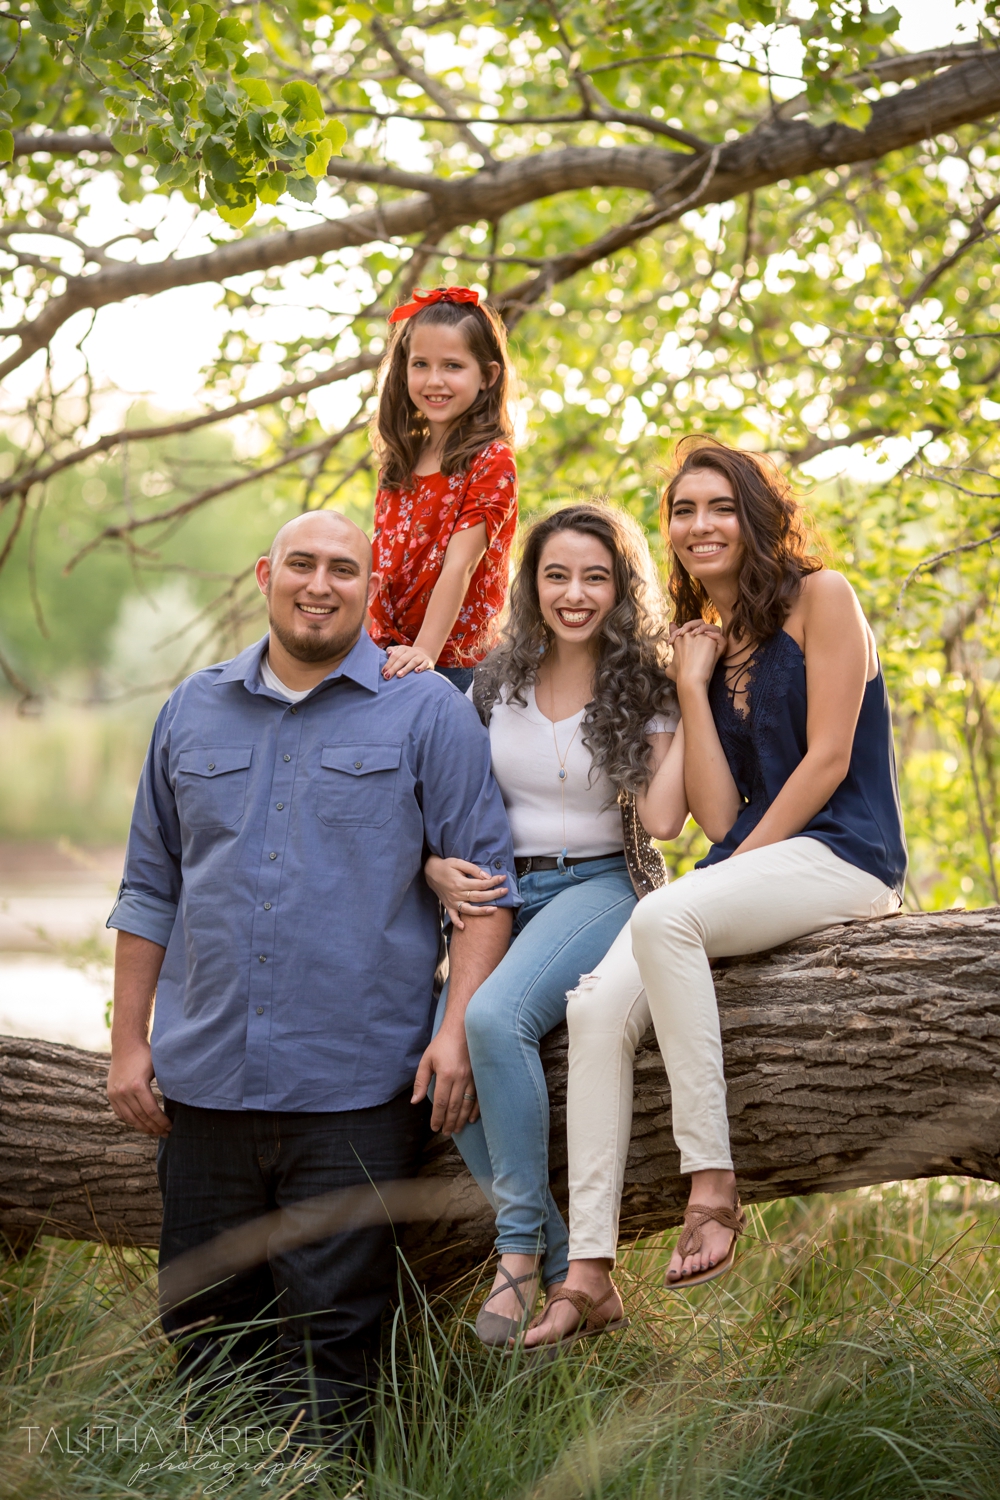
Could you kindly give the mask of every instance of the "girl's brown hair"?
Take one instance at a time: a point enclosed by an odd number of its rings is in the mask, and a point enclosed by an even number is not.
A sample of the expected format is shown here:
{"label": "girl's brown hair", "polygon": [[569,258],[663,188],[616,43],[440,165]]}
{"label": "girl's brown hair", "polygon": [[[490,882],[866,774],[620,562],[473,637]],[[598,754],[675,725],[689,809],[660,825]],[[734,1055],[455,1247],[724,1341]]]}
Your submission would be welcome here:
{"label": "girl's brown hair", "polygon": [[379,373],[380,396],[372,427],[372,441],[380,466],[380,482],[387,488],[410,488],[415,466],[429,434],[429,424],[410,399],[407,382],[407,366],[414,327],[442,325],[460,329],[469,351],[486,378],[490,364],[498,364],[501,370],[493,384],[480,391],[449,432],[441,461],[442,474],[465,473],[478,453],[495,441],[511,442],[513,429],[507,409],[513,382],[504,326],[497,314],[488,306],[439,301],[391,328],[388,348]]}
{"label": "girl's brown hair", "polygon": [[[699,435],[681,440],[675,451],[675,468],[660,503],[660,525],[669,547],[669,524],[678,485],[687,474],[711,469],[728,480],[733,492],[744,552],[738,583],[738,595],[728,632],[731,640],[762,642],[781,629],[799,592],[803,577],[824,567],[822,560],[808,552],[809,540],[800,507],[787,480],[770,460],[756,453],[733,448],[709,436]],[[671,549],[671,568],[668,586],[677,626],[695,619],[717,619],[711,600],[703,585],[688,573]]]}
{"label": "girl's brown hair", "polygon": [[507,702],[525,706],[527,690],[552,644],[541,609],[538,588],[538,567],[547,542],[561,532],[577,532],[597,539],[611,555],[616,601],[602,625],[597,640],[593,698],[586,708],[582,737],[593,758],[594,771],[604,769],[617,791],[640,791],[649,780],[647,725],[652,716],[676,710],[676,691],[665,670],[668,656],[666,612],[659,581],[642,528],[627,512],[608,504],[582,502],[564,507],[535,522],[527,532],[512,587],[501,641],[476,670],[476,703],[486,717],[503,691]]}

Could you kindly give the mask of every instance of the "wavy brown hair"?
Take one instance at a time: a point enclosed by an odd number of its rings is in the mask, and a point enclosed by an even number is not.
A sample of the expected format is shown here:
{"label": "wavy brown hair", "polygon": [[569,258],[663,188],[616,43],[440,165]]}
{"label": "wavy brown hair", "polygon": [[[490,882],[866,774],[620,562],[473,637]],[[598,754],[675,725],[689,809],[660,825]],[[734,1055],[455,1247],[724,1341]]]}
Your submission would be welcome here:
{"label": "wavy brown hair", "polygon": [[[731,640],[761,642],[781,629],[800,590],[803,577],[823,568],[823,560],[807,551],[810,543],[802,512],[784,475],[763,455],[731,447],[710,436],[698,435],[681,440],[675,451],[675,467],[660,503],[660,524],[669,548],[669,524],[678,485],[687,474],[711,469],[730,481],[745,551],[738,581],[738,595],[728,632]],[[698,619],[716,620],[717,614],[704,586],[690,575],[672,551],[668,590],[674,607],[674,622],[679,625]]]}
{"label": "wavy brown hair", "polygon": [[488,306],[443,301],[432,304],[391,328],[388,349],[379,371],[380,396],[372,427],[372,441],[380,466],[380,483],[389,488],[411,488],[414,469],[429,434],[429,424],[408,395],[407,366],[414,327],[443,326],[458,328],[485,378],[492,363],[501,366],[496,381],[479,393],[448,434],[441,460],[442,474],[465,473],[478,453],[495,441],[512,442],[512,424],[507,410],[513,384],[504,326],[498,315]]}
{"label": "wavy brown hair", "polygon": [[664,669],[669,656],[665,603],[644,533],[632,516],[608,503],[583,503],[566,506],[533,523],[525,538],[500,642],[476,670],[475,700],[485,718],[505,688],[508,701],[526,706],[525,689],[534,682],[552,641],[541,611],[538,590],[538,570],[544,547],[553,536],[570,530],[598,539],[612,556],[615,602],[598,632],[593,697],[585,709],[583,742],[591,752],[594,771],[605,770],[617,792],[642,790],[649,778],[646,725],[652,716],[677,709],[676,692]]}

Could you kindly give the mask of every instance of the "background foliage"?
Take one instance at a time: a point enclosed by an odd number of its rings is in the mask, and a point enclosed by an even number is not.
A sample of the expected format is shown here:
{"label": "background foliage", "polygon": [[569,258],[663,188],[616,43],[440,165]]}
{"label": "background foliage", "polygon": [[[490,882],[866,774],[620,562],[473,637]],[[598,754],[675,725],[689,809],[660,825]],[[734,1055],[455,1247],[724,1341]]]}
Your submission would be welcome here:
{"label": "background foliage", "polygon": [[[832,560],[852,577],[878,635],[893,699],[913,867],[910,900],[932,906],[997,900],[998,755],[996,725],[996,419],[1000,412],[1000,264],[990,223],[1000,199],[1000,152],[993,112],[857,161],[856,132],[880,129],[908,88],[936,90],[997,46],[993,4],[950,47],[914,61],[897,43],[897,12],[849,0],[779,8],[753,0],[461,4],[408,0],[346,5],[306,0],[265,7],[47,1],[10,7],[1,20],[10,133],[0,268],[15,363],[31,345],[25,326],[50,317],[54,331],[19,370],[1,462],[0,653],[15,709],[160,691],[187,664],[235,648],[261,624],[246,566],[277,521],[301,506],[337,505],[368,521],[375,484],[365,430],[388,310],[414,283],[471,282],[506,311],[521,379],[519,463],[525,514],[596,491],[627,507],[653,531],[660,472],[675,437],[697,429],[773,453],[794,472]],[[87,357],[96,302],[59,321],[66,297],[152,295],[191,270],[167,221],[218,262],[222,331],[192,435],[167,414],[133,408],[124,426],[151,430],[140,443],[125,440]],[[800,127],[825,144],[796,174],[709,201],[727,152],[753,140],[758,162]],[[5,782],[38,759],[46,715],[9,727]],[[359,243],[289,260],[288,234],[325,234],[354,215]],[[372,225],[413,203],[439,205],[417,233],[380,233]],[[96,777],[91,828],[98,837],[120,837],[123,821]],[[127,233],[97,243],[96,191],[111,193]],[[0,796],[0,824],[23,833],[36,825],[12,792]],[[141,671],[123,659],[123,639],[147,631],[150,654]],[[455,186],[485,210],[460,223],[443,193]],[[664,162],[681,181],[666,197],[643,184]],[[157,608],[172,614],[171,645],[153,652]],[[259,258],[256,270],[222,274],[241,244]],[[693,833],[669,853],[680,868],[697,852]],[[502,194],[544,166],[536,188]],[[830,480],[840,458],[856,477]]]}

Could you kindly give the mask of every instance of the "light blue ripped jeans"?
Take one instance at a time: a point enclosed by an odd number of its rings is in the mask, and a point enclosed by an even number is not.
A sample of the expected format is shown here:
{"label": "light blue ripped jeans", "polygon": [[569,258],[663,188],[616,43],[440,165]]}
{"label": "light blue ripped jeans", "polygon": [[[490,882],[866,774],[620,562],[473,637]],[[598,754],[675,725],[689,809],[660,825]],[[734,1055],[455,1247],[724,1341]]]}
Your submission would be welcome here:
{"label": "light blue ripped jeans", "polygon": [[[468,1004],[465,1027],[482,1118],[453,1138],[468,1167],[497,1213],[497,1253],[544,1254],[543,1284],[565,1280],[568,1263],[568,1231],[550,1191],[548,1181],[549,1100],[538,1048],[542,1038],[566,1017],[566,993],[600,962],[630,917],[637,902],[623,855],[615,855],[576,866],[527,874],[517,882],[524,903],[515,913],[514,938],[506,955]],[[447,985],[438,1006],[434,1032],[441,1025],[447,997]]]}

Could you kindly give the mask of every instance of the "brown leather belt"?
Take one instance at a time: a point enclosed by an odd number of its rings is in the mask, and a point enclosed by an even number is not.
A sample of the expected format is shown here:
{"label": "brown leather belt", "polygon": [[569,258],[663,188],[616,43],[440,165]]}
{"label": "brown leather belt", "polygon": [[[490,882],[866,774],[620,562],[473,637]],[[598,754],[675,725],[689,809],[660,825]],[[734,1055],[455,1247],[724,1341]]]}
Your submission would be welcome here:
{"label": "brown leather belt", "polygon": [[[528,856],[526,857],[515,857],[515,870],[518,877],[534,872],[553,870],[559,868],[559,858],[550,856]],[[568,857],[563,860],[563,866],[568,867],[623,856],[620,850],[612,853],[585,857]]]}

